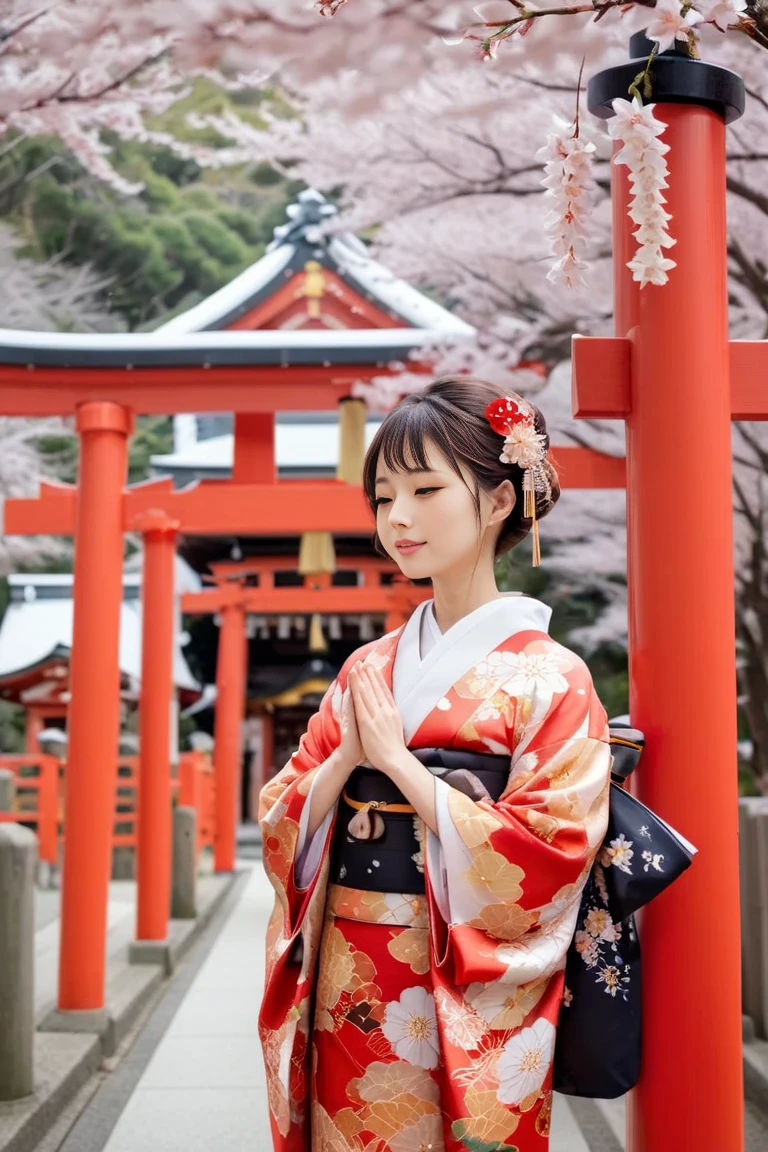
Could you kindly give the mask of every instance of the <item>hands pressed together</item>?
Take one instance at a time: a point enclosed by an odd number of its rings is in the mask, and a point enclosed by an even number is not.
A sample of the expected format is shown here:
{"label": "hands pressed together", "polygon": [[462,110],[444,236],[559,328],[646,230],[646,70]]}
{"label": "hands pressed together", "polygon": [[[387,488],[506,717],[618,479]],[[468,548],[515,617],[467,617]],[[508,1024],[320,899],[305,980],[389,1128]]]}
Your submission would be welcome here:
{"label": "hands pressed together", "polygon": [[341,739],[338,747],[326,763],[327,771],[320,778],[320,787],[313,789],[307,835],[313,835],[336,800],[353,770],[363,759],[395,781],[416,812],[433,832],[437,834],[434,778],[408,749],[404,737],[402,721],[392,693],[380,670],[369,664],[358,663],[350,671],[347,689],[343,696],[340,719]]}
{"label": "hands pressed together", "polygon": [[341,738],[340,752],[351,769],[364,758],[381,771],[389,774],[399,766],[407,752],[401,719],[391,691],[379,669],[359,663],[350,670],[348,686],[343,698],[341,716]]}

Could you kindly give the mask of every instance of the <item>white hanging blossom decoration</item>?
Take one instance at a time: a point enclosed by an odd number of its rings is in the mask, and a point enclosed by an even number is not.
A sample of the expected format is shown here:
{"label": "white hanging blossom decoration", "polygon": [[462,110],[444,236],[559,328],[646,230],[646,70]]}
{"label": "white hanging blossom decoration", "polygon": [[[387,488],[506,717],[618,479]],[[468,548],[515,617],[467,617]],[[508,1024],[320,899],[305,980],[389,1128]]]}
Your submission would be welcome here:
{"label": "white hanging blossom decoration", "polygon": [[655,118],[653,104],[644,105],[635,96],[632,100],[618,99],[613,101],[614,117],[608,124],[609,136],[623,143],[623,147],[614,155],[613,163],[628,166],[632,196],[629,207],[629,218],[638,226],[633,235],[638,242],[638,249],[627,266],[633,271],[633,279],[640,282],[641,288],[648,284],[662,285],[668,281],[668,271],[676,266],[675,262],[664,255],[664,250],[676,244],[666,228],[672,216],[663,208],[666,201],[663,190],[668,187],[668,168],[666,158],[669,146],[660,139],[667,125]]}
{"label": "white hanging blossom decoration", "polygon": [[545,229],[551,239],[551,248],[554,260],[547,275],[549,281],[572,288],[586,285],[582,272],[589,266],[583,258],[588,233],[587,224],[594,185],[592,173],[592,156],[595,150],[595,145],[580,138],[577,127],[566,125],[556,118],[556,130],[548,135],[546,144],[537,154],[536,158],[545,160],[545,177],[541,182],[546,189],[545,196],[550,203],[550,210],[544,221]]}

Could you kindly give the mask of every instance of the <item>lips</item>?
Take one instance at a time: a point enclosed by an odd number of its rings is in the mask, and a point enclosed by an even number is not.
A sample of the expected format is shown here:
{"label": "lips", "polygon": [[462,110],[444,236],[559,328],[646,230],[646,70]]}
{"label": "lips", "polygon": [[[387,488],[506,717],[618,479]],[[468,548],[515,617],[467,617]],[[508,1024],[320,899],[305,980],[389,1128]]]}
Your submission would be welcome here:
{"label": "lips", "polygon": [[409,555],[413,554],[423,547],[425,542],[415,542],[407,540],[396,541],[395,546],[401,555]]}

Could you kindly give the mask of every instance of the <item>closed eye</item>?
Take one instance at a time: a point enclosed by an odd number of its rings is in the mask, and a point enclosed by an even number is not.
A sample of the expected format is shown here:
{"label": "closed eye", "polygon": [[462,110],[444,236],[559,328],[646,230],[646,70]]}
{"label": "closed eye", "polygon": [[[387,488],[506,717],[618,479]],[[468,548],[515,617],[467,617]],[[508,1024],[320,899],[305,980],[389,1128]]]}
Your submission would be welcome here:
{"label": "closed eye", "polygon": [[[423,487],[416,489],[415,495],[428,495],[440,490],[440,487]],[[377,509],[384,505],[392,502],[390,498],[379,497],[374,500],[374,508]]]}

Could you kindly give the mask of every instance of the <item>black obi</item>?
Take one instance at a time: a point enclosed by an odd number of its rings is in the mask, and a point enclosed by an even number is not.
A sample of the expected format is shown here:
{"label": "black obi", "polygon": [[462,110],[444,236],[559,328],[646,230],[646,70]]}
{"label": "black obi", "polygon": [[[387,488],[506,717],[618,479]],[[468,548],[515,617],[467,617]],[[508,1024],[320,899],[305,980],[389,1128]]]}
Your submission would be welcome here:
{"label": "black obi", "polygon": [[[346,802],[342,794],[340,798],[331,853],[330,882],[361,890],[414,894],[423,894],[425,890],[423,866],[417,867],[417,859],[421,864],[421,847],[417,840],[414,813],[380,812],[385,827],[381,838],[359,840],[349,834],[348,825],[358,810]],[[476,800],[483,798],[498,800],[507,784],[510,770],[510,756],[486,754],[454,749],[420,749],[411,751],[433,774]],[[406,798],[387,775],[374,768],[359,766],[351,773],[345,788],[346,796],[360,804],[375,801],[391,804],[408,804]]]}

